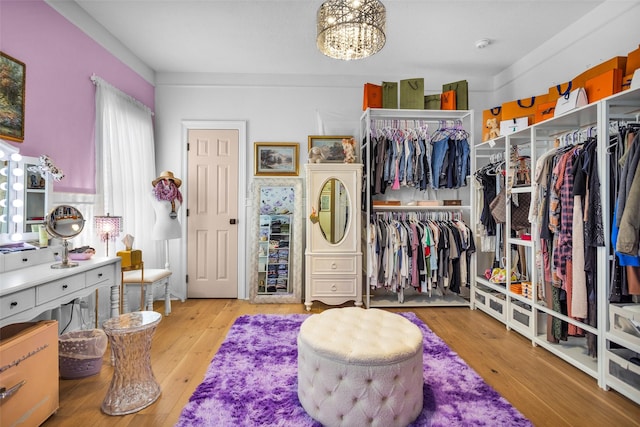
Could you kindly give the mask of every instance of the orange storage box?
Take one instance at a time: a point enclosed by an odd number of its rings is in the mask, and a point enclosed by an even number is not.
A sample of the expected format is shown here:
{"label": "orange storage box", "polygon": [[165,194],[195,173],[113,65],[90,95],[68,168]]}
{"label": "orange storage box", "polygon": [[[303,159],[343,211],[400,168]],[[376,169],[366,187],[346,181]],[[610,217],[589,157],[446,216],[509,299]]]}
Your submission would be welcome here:
{"label": "orange storage box", "polygon": [[585,88],[587,95],[588,102],[592,103],[621,91],[622,89],[622,75],[623,71],[620,69],[612,69],[594,78],[588,80],[585,84]]}
{"label": "orange storage box", "polygon": [[[573,91],[579,87],[585,87],[587,81],[597,77],[611,70],[618,69],[625,75],[627,60],[627,56],[618,56],[599,64],[585,71],[573,79]],[[589,103],[593,102],[591,98],[588,98]]]}
{"label": "orange storage box", "polygon": [[547,102],[548,95],[546,94],[539,95],[508,102],[502,104],[501,119],[502,121],[520,118],[527,117],[529,126],[534,123],[538,104],[539,105]]}
{"label": "orange storage box", "polygon": [[0,387],[4,388],[6,393],[11,392],[11,396],[5,397],[0,407],[0,426],[12,426],[18,424],[26,426],[36,426],[41,424],[59,408],[58,351],[58,321],[43,321],[38,322],[19,323],[8,325],[0,329],[0,366],[5,368],[0,374]]}
{"label": "orange storage box", "polygon": [[635,70],[640,68],[640,46],[633,51],[629,52],[627,59],[625,70],[625,75],[633,75]]}

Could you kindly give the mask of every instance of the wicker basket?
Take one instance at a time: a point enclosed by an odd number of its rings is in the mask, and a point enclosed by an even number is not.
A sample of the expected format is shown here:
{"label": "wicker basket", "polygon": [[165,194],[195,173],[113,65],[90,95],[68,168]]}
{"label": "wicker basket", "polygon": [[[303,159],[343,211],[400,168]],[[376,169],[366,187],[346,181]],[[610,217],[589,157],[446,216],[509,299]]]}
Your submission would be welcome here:
{"label": "wicker basket", "polygon": [[102,358],[106,349],[107,343],[107,338],[105,333],[99,329],[75,331],[64,334],[59,337],[59,374],[62,379],[74,379],[87,377],[99,373],[102,365]]}

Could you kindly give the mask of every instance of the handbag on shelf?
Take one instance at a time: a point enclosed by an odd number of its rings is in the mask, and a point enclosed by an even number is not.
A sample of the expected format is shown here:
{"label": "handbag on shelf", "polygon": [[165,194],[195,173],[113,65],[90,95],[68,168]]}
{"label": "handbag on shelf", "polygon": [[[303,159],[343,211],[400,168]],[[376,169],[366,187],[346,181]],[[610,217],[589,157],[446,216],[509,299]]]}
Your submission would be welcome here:
{"label": "handbag on shelf", "polygon": [[425,95],[424,98],[424,109],[427,110],[440,110],[441,108],[441,94],[436,94],[432,95]]}
{"label": "handbag on shelf", "polygon": [[414,78],[412,79],[408,79],[400,80],[400,109],[413,109],[424,110],[424,78]]}
{"label": "handbag on shelf", "polygon": [[463,110],[468,110],[468,83],[465,79],[460,81],[444,84],[443,83],[442,90],[443,93],[453,90],[455,93],[455,103],[456,109]]}
{"label": "handbag on shelf", "polygon": [[455,91],[451,90],[450,91],[444,92],[441,95],[441,109],[444,110],[456,110],[456,95]]}
{"label": "handbag on shelf", "polygon": [[363,106],[363,112],[368,108],[382,108],[382,86],[369,83],[364,83]]}
{"label": "handbag on shelf", "polygon": [[556,105],[554,113],[554,117],[556,117],[573,110],[584,106],[588,104],[587,95],[585,89],[581,87],[557,99]]}
{"label": "handbag on shelf", "polygon": [[382,108],[389,109],[398,109],[398,82],[382,82]]}

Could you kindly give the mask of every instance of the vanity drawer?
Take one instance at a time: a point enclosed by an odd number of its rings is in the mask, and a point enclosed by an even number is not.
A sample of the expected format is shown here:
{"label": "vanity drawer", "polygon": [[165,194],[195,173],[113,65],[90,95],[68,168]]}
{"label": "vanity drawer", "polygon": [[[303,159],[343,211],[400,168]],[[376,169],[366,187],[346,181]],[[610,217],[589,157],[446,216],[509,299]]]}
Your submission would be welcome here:
{"label": "vanity drawer", "polygon": [[345,274],[356,274],[356,258],[352,256],[346,257],[324,257],[316,256],[311,259],[311,274],[324,274],[328,273]]}
{"label": "vanity drawer", "polygon": [[114,269],[113,265],[108,265],[91,270],[85,273],[86,275],[86,288],[91,286],[109,280],[107,281],[114,282]]}
{"label": "vanity drawer", "polygon": [[14,270],[33,266],[45,263],[55,263],[55,258],[61,251],[57,248],[47,248],[38,250],[24,251],[15,253],[5,254],[5,262],[4,271],[8,272]]}
{"label": "vanity drawer", "polygon": [[77,275],[54,281],[41,285],[36,288],[36,304],[42,304],[54,300],[82,289],[85,287],[85,274],[75,274]]}
{"label": "vanity drawer", "polygon": [[35,305],[35,288],[31,288],[6,295],[0,298],[0,318],[6,318],[26,310],[33,308]]}
{"label": "vanity drawer", "polygon": [[311,283],[312,295],[317,297],[326,296],[355,296],[357,283],[355,277],[351,278],[339,278],[335,279],[329,278],[312,278]]}

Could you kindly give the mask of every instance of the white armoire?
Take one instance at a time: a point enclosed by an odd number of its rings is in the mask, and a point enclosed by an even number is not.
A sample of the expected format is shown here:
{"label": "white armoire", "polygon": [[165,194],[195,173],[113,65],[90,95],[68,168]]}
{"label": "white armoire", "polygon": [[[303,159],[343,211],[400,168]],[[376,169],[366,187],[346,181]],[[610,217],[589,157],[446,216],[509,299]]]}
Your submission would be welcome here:
{"label": "white armoire", "polygon": [[310,310],[314,300],[331,305],[336,305],[353,300],[356,306],[362,306],[362,289],[361,215],[361,199],[362,164],[327,163],[306,164],[306,211],[307,219],[305,261],[305,307]]}

